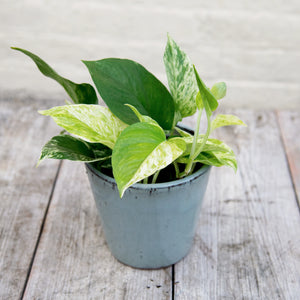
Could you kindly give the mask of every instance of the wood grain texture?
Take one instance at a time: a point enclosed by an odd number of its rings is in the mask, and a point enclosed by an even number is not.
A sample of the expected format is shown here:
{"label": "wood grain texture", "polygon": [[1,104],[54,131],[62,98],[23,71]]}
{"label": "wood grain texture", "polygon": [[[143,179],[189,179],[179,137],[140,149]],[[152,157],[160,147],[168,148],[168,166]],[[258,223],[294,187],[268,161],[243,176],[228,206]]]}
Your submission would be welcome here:
{"label": "wood grain texture", "polygon": [[172,273],[170,268],[150,271],[138,270],[125,266],[114,259],[110,253],[105,242],[97,210],[92,195],[83,164],[65,161],[62,166],[47,218],[43,234],[25,293],[24,299],[150,299],[171,299]]}
{"label": "wood grain texture", "polygon": [[286,153],[294,185],[295,191],[297,195],[299,205],[300,207],[300,131],[299,133],[300,125],[300,112],[281,111],[277,113],[282,134],[282,138],[284,143]]}
{"label": "wood grain texture", "polygon": [[0,222],[0,299],[17,299],[21,296],[36,244],[58,166],[58,162],[51,161],[47,166],[43,165],[39,168],[35,167],[42,146],[47,140],[47,136],[55,133],[58,129],[49,119],[38,115],[37,110],[54,105],[48,101],[41,103],[32,99],[24,99],[13,98],[0,100]]}
{"label": "wood grain texture", "polygon": [[300,217],[290,176],[275,114],[271,112],[256,113],[244,111],[236,111],[237,115],[248,124],[248,128],[228,127],[218,130],[218,137],[232,145],[238,157],[239,167],[237,174],[226,168],[213,168],[201,215],[194,246],[190,254],[175,267],[175,299],[299,299],[300,281]]}
{"label": "wood grain texture", "polygon": [[171,4],[169,0],[143,1],[139,0],[111,1],[101,1],[97,0],[83,1],[73,0],[71,9],[68,0],[53,0],[45,5],[39,0],[24,0],[21,7],[17,1],[2,1],[0,16],[1,37],[0,44],[0,90],[13,91],[17,89],[26,90],[29,94],[51,97],[65,97],[65,92],[57,83],[43,77],[30,60],[12,50],[9,46],[19,46],[39,55],[63,76],[77,82],[90,82],[90,77],[80,59],[93,60],[108,57],[126,57],[139,62],[167,84],[162,58],[166,39],[167,30],[188,55],[199,70],[200,76],[211,85],[219,81],[225,81],[229,85],[227,105],[252,108],[299,108],[300,80],[300,56],[299,52],[300,42],[300,2],[296,0],[289,0],[288,4],[283,0],[240,1],[236,0],[224,1],[174,0]]}

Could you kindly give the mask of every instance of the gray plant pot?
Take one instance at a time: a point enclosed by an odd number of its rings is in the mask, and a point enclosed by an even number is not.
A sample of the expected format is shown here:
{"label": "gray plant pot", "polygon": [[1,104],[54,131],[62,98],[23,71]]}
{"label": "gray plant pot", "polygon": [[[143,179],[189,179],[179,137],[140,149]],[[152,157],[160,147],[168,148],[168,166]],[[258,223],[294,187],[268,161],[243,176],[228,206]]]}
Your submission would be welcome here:
{"label": "gray plant pot", "polygon": [[206,188],[211,167],[204,166],[193,174],[185,178],[171,182],[154,184],[135,184],[129,188],[121,199],[114,179],[101,173],[90,164],[86,164],[87,173],[99,213],[108,246],[116,259],[125,264],[136,268],[151,269],[165,267],[174,264],[186,256],[192,245],[201,205]]}

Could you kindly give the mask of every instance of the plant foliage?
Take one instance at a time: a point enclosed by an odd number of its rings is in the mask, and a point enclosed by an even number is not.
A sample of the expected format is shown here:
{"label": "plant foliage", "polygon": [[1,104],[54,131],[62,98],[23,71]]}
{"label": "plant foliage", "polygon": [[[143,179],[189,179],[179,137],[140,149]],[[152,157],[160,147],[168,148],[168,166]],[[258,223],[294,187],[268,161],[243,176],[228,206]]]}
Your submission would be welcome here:
{"label": "plant foliage", "polygon": [[[47,116],[51,116],[56,123],[68,132],[54,137],[43,147],[39,163],[46,158],[63,159],[95,163],[99,170],[110,169],[117,183],[121,198],[127,188],[136,182],[155,183],[159,176],[161,170],[169,170],[168,166],[172,164],[175,175],[169,178],[182,178],[191,174],[197,163],[215,166],[228,166],[237,171],[237,163],[234,153],[231,148],[222,141],[209,137],[212,132],[219,127],[231,125],[245,125],[237,116],[217,114],[213,120],[213,113],[219,105],[218,101],[226,95],[226,84],[222,82],[214,84],[211,89],[207,87],[184,51],[168,36],[164,57],[164,62],[170,91],[152,74],[141,65],[131,60],[125,59],[111,58],[94,61],[83,61],[87,68],[98,91],[107,107],[96,105],[98,102],[95,90],[90,84],[77,84],[60,76],[45,62],[37,56],[26,50],[18,48],[12,48],[24,53],[32,59],[43,74],[55,80],[62,85],[75,104],[54,107],[39,113]],[[179,128],[176,124],[183,118],[194,114],[198,112],[196,128],[193,135]],[[207,125],[204,133],[200,134],[200,122],[204,111],[206,115]]]}

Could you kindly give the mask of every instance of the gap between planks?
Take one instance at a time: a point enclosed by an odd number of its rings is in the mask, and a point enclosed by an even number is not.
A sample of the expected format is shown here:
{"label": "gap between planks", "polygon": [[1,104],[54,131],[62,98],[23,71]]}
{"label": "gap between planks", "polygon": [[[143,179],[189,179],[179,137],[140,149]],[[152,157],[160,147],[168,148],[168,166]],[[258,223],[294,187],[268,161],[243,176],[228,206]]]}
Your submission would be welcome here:
{"label": "gap between planks", "polygon": [[57,172],[56,172],[53,184],[50,194],[47,206],[46,207],[42,222],[39,233],[34,250],[32,257],[25,280],[20,299],[23,299],[32,268],[35,258],[41,237],[43,233],[44,228],[48,213],[51,203],[56,185],[57,181],[61,168],[63,161],[60,161],[59,166],[58,164]]}
{"label": "gap between planks", "polygon": [[[284,122],[284,113],[290,113],[288,112],[281,112],[277,110],[275,112],[277,123],[278,129],[280,134],[281,144],[285,151],[285,156],[291,181],[293,186],[294,193],[298,208],[300,214],[300,203],[299,192],[297,189],[297,174],[294,174],[292,168],[292,164],[296,165],[298,163],[300,162],[294,161],[293,157],[296,156],[296,153],[288,153],[291,151],[289,151],[291,147],[291,137],[286,138],[287,131],[288,131],[285,126],[287,126],[287,121]],[[294,129],[291,134],[293,137],[293,141],[295,144],[299,140],[296,136],[296,132],[294,128],[291,129]],[[281,122],[281,118],[282,116],[282,120]]]}

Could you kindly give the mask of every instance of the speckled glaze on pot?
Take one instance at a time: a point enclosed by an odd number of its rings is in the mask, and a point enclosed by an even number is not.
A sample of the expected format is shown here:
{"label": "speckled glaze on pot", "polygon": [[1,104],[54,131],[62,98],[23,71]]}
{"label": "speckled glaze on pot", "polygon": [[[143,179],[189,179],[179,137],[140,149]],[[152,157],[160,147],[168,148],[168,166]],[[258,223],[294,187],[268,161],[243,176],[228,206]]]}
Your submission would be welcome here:
{"label": "speckled glaze on pot", "polygon": [[107,243],[114,257],[123,263],[136,268],[153,269],[169,266],[177,262],[187,255],[192,245],[198,216],[206,188],[211,167],[204,166],[193,174],[185,178],[171,182],[154,184],[135,184],[127,189],[122,199],[120,198],[115,180],[101,173],[90,164],[86,164],[87,173],[101,220]]}

